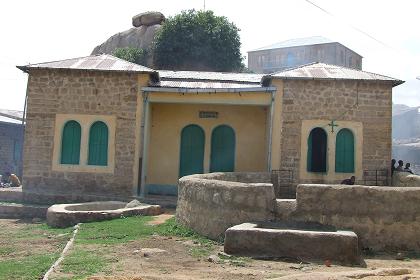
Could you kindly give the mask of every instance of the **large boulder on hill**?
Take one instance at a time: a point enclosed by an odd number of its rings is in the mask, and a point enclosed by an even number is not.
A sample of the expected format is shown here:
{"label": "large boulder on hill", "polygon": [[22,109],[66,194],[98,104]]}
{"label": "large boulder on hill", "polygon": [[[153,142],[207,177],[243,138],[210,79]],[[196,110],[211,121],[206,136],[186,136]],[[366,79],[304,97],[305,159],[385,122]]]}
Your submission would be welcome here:
{"label": "large boulder on hill", "polygon": [[148,26],[159,24],[160,24],[165,20],[165,16],[162,13],[158,12],[144,12],[146,13],[141,13],[137,15],[132,18],[132,23],[134,27],[139,27],[143,25]]}
{"label": "large boulder on hill", "polygon": [[161,25],[165,19],[164,15],[158,12],[147,12],[134,16],[132,19],[133,27],[125,31],[120,32],[112,36],[103,43],[94,48],[91,55],[104,53],[111,54],[118,48],[134,47],[147,50],[147,66],[151,67],[153,55],[151,48],[154,38]]}

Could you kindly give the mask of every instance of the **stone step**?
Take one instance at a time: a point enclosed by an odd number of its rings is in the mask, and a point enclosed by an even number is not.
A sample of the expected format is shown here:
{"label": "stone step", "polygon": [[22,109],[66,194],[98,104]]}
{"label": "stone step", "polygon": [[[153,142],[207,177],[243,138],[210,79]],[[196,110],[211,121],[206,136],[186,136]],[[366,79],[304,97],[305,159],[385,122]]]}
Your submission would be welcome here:
{"label": "stone step", "polygon": [[0,218],[39,218],[44,219],[46,218],[46,214],[49,206],[45,205],[32,205],[28,204],[8,203],[0,203]]}
{"label": "stone step", "polygon": [[239,256],[245,256],[259,258],[290,258],[299,261],[329,261],[347,265],[362,264],[361,254],[358,243],[358,237],[353,231],[339,231],[334,228],[312,223],[293,222],[279,223],[270,223],[244,223],[227,229],[225,234],[224,251],[228,254]]}

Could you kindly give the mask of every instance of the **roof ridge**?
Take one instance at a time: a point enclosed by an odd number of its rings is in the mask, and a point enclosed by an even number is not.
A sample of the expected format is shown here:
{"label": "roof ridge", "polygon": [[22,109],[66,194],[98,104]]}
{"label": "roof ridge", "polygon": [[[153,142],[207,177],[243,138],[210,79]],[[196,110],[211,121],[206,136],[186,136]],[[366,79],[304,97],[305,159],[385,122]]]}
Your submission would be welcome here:
{"label": "roof ridge", "polygon": [[149,69],[147,70],[155,71],[157,71],[153,69],[143,65],[134,63],[120,58],[110,54],[103,53],[99,55],[111,56],[111,57],[129,64],[136,66],[140,66]]}
{"label": "roof ridge", "polygon": [[321,62],[315,61],[317,62],[312,62],[305,64],[292,67],[288,68],[275,72],[271,73],[265,76],[271,76],[276,74],[280,74],[280,73],[294,70],[305,67],[316,64],[321,64]]}

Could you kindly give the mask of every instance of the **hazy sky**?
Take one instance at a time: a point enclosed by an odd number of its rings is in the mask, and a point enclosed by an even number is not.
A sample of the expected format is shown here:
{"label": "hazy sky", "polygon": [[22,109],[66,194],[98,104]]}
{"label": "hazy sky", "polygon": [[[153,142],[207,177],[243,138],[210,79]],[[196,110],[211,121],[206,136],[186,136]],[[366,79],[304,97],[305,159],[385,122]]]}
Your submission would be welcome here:
{"label": "hazy sky", "polygon": [[[289,39],[310,36],[323,36],[339,42],[352,49],[363,56],[363,70],[378,73],[405,80],[405,84],[394,88],[393,102],[420,106],[420,80],[416,80],[416,76],[420,76],[420,50],[419,21],[420,1],[410,0],[390,1],[368,0],[311,0],[334,16],[329,15],[313,6],[304,0],[261,0],[257,1],[215,0],[206,0],[206,8],[226,17],[241,29],[242,53],[247,56],[247,51],[267,45]],[[0,108],[23,109],[27,75],[14,67],[18,65],[49,61],[89,55],[94,47],[103,42],[115,33],[129,29],[131,25],[131,17],[136,14],[151,10],[161,11],[166,16],[174,15],[182,10],[203,8],[204,0],[169,0],[137,1],[77,0],[68,1],[46,0],[15,0],[3,2],[0,12],[1,39],[0,44],[0,92],[2,103]],[[362,30],[374,38],[370,38],[356,29]]]}

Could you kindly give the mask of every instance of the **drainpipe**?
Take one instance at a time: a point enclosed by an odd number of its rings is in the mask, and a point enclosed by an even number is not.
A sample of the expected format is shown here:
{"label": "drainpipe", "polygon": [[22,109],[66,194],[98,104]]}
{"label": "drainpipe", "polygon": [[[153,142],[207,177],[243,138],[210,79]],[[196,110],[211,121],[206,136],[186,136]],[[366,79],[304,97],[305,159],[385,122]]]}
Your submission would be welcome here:
{"label": "drainpipe", "polygon": [[271,153],[272,145],[272,137],[273,123],[274,107],[275,91],[271,91],[271,96],[270,115],[270,127],[269,134],[268,153],[268,171],[271,172],[271,163],[272,151]]}
{"label": "drainpipe", "polygon": [[22,140],[20,144],[21,147],[20,158],[18,159],[20,162],[19,166],[20,165],[21,165],[18,171],[20,174],[22,180],[23,178],[23,154],[24,148],[25,130],[26,114],[27,108],[27,104],[29,88],[30,77],[28,73],[27,87],[26,90],[24,105],[22,119]]}
{"label": "drainpipe", "polygon": [[139,177],[140,184],[138,188],[138,195],[142,198],[144,198],[145,179],[146,163],[145,151],[146,149],[146,122],[148,107],[148,92],[144,91],[143,92],[143,108],[141,126],[141,134],[142,144],[140,148],[140,152],[142,160],[141,161],[141,170],[140,179]]}

